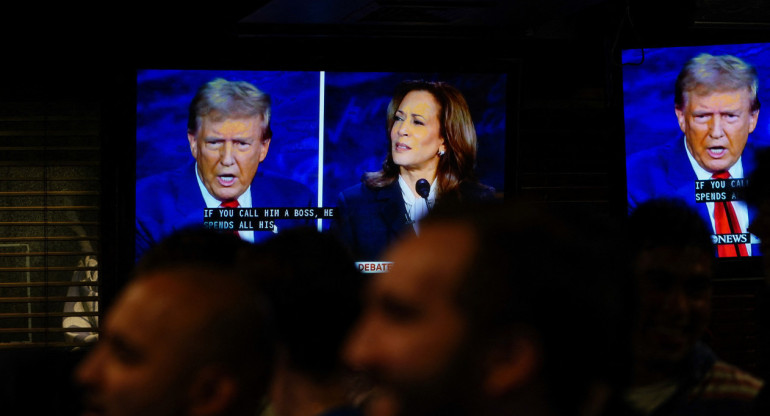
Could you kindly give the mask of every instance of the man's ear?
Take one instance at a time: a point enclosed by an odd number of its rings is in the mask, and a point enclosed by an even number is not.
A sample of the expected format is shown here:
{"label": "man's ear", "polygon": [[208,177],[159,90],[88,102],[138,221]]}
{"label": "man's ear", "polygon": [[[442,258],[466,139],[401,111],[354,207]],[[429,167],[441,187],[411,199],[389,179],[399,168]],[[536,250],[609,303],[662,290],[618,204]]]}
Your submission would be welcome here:
{"label": "man's ear", "polygon": [[757,110],[752,111],[750,115],[749,126],[749,133],[753,132],[756,126],[758,118],[758,116],[760,109],[755,109]]}
{"label": "man's ear", "polygon": [[239,391],[239,384],[235,377],[229,372],[219,366],[208,366],[198,371],[191,384],[189,392],[189,406],[190,414],[196,416],[206,416],[224,414],[235,404]]}
{"label": "man's ear", "polygon": [[518,331],[503,338],[493,347],[488,355],[486,364],[487,369],[484,381],[484,391],[491,397],[496,397],[517,389],[533,381],[540,372],[542,360],[542,352],[539,340],[531,331]]}
{"label": "man's ear", "polygon": [[268,152],[271,139],[269,137],[268,139],[262,140],[262,145],[260,150],[259,161],[260,163],[264,161]]}
{"label": "man's ear", "polygon": [[191,152],[193,157],[197,160],[198,152],[197,144],[197,140],[196,136],[188,132],[187,136],[188,138],[190,149]]}
{"label": "man's ear", "polygon": [[685,115],[683,109],[679,108],[675,108],[675,112],[678,122],[680,129],[683,133],[686,133],[686,124]]}

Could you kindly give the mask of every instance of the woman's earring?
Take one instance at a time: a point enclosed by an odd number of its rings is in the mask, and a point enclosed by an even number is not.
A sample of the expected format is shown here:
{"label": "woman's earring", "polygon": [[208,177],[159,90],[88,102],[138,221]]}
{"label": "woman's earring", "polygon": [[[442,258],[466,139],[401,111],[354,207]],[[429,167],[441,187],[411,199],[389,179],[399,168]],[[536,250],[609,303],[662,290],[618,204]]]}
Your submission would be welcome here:
{"label": "woman's earring", "polygon": [[444,155],[445,153],[445,151],[443,150],[439,150],[438,152],[438,156],[440,157]]}

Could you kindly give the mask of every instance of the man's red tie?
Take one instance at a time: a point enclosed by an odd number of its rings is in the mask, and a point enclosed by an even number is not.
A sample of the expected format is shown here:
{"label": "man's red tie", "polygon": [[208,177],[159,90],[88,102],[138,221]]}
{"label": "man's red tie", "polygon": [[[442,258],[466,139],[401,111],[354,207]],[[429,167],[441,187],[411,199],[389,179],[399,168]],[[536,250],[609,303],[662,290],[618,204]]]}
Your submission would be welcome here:
{"label": "man's red tie", "polygon": [[[742,233],[741,228],[734,210],[732,203],[729,201],[718,201],[714,203],[714,217],[716,234],[738,234]],[[719,257],[725,257],[748,256],[747,250],[745,244],[735,243],[733,244],[721,244],[717,246],[718,254]],[[726,170],[712,175],[712,179],[730,179],[730,174]]]}
{"label": "man's red tie", "polygon": [[[225,201],[220,204],[220,208],[235,208],[239,207],[239,204],[237,200],[238,199],[234,200]],[[232,232],[237,236],[239,236],[239,234],[238,230],[233,230]]]}

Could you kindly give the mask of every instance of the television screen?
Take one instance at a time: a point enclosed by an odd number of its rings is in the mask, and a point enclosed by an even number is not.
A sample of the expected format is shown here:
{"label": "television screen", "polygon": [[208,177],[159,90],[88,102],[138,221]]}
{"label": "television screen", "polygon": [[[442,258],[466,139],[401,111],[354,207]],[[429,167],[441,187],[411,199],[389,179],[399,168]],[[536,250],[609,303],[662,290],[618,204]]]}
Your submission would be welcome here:
{"label": "television screen", "polygon": [[[379,257],[384,246],[402,232],[418,228],[403,207],[398,180],[373,197],[379,201],[395,189],[401,206],[379,203],[361,205],[343,193],[362,185],[363,174],[380,170],[394,146],[388,126],[388,106],[397,87],[404,81],[421,80],[448,84],[466,102],[468,116],[457,124],[471,129],[477,137],[476,175],[478,187],[464,193],[503,196],[505,189],[506,94],[506,72],[468,73],[178,70],[145,69],[137,71],[135,258],[139,258],[147,248],[177,228],[197,224],[236,232],[243,238],[257,243],[289,227],[308,225],[339,233],[350,247],[363,271],[382,271],[388,268]],[[430,128],[430,114],[412,110],[399,113],[398,119],[418,129]],[[239,117],[240,112],[252,113],[269,101],[269,128],[257,117]],[[436,113],[435,135],[468,138],[468,133],[445,132]],[[251,97],[243,100],[248,110],[224,103],[233,93]],[[399,139],[399,151],[416,153],[419,144]],[[431,209],[436,190],[424,202],[417,197],[411,205]],[[436,159],[450,156],[456,147],[439,146]],[[457,119],[459,101],[453,97],[444,106],[454,108],[450,119]],[[400,133],[412,138],[433,137],[407,128]],[[219,104],[237,116],[217,117]],[[364,225],[352,217],[371,219]],[[214,114],[197,119],[194,114]],[[345,210],[337,206],[345,201]]]}
{"label": "television screen", "polygon": [[754,216],[753,208],[744,202],[744,191],[755,164],[755,156],[760,149],[770,146],[770,124],[759,107],[759,100],[770,96],[768,86],[763,81],[770,72],[770,44],[736,44],[624,50],[622,56],[626,162],[627,198],[629,213],[639,204],[652,198],[671,197],[682,199],[692,206],[711,227],[715,251],[719,257],[747,257],[760,255],[759,241],[747,228]]}

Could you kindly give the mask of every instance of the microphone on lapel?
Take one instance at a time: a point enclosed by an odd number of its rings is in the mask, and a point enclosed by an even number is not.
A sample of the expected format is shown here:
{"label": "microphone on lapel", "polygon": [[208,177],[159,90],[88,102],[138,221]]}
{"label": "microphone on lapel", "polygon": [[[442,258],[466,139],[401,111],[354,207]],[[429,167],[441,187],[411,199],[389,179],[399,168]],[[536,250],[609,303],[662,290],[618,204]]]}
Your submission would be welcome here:
{"label": "microphone on lapel", "polygon": [[426,179],[422,178],[416,182],[416,190],[418,194],[422,197],[425,202],[427,211],[430,212],[430,206],[428,203],[428,197],[430,193],[430,189],[431,185],[429,183]]}
{"label": "microphone on lapel", "polygon": [[430,193],[430,185],[429,183],[426,179],[422,178],[424,179],[419,179],[416,183],[416,190],[418,194],[419,195],[424,199],[425,199],[427,204],[427,199]]}
{"label": "microphone on lapel", "polygon": [[[427,211],[430,211],[430,206],[427,199],[430,193],[430,183],[426,179],[422,178],[416,182],[415,188],[418,194],[425,202]],[[413,225],[416,221],[412,219],[408,212],[406,214],[406,225]]]}

